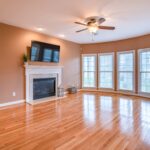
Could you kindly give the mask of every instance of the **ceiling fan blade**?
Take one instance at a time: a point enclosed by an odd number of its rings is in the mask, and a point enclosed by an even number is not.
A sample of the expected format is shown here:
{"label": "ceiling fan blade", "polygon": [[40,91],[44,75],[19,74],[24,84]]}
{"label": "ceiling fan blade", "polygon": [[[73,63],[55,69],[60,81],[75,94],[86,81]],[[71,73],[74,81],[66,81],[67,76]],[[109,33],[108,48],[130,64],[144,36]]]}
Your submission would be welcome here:
{"label": "ceiling fan blade", "polygon": [[106,21],[105,18],[100,18],[98,21],[99,24],[101,24]]}
{"label": "ceiling fan blade", "polygon": [[77,22],[73,22],[80,25],[82,25],[86,26],[88,25],[83,23]]}
{"label": "ceiling fan blade", "polygon": [[87,28],[84,29],[76,31],[78,33],[89,29]]}
{"label": "ceiling fan blade", "polygon": [[107,26],[98,26],[99,29],[110,30],[115,30],[115,27]]}

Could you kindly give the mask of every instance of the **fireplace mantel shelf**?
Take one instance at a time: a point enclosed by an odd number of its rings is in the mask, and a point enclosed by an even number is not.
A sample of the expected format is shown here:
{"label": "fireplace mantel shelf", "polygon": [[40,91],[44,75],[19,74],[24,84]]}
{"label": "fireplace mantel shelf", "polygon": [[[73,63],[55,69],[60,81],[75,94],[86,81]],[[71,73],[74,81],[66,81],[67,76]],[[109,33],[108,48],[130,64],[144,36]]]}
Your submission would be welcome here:
{"label": "fireplace mantel shelf", "polygon": [[23,66],[27,69],[40,69],[38,68],[43,69],[63,69],[63,66],[51,66],[45,65],[47,66],[40,65],[42,66],[38,65],[32,65],[26,64]]}

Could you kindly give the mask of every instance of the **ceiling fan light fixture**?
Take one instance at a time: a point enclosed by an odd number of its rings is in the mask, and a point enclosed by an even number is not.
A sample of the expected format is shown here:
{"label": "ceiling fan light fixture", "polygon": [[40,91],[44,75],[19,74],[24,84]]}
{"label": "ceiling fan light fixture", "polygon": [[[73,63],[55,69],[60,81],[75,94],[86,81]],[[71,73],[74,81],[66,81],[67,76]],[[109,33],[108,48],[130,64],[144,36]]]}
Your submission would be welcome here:
{"label": "ceiling fan light fixture", "polygon": [[98,27],[96,26],[89,26],[88,28],[89,32],[93,33],[97,33],[98,29]]}
{"label": "ceiling fan light fixture", "polygon": [[92,35],[97,35],[99,30],[115,30],[115,27],[111,26],[105,26],[101,25],[102,23],[106,21],[106,19],[105,18],[101,18],[96,16],[92,17],[89,17],[85,19],[85,23],[79,22],[75,22],[76,24],[84,26],[86,28],[76,31],[76,33],[77,33],[88,30],[91,34],[92,32]]}

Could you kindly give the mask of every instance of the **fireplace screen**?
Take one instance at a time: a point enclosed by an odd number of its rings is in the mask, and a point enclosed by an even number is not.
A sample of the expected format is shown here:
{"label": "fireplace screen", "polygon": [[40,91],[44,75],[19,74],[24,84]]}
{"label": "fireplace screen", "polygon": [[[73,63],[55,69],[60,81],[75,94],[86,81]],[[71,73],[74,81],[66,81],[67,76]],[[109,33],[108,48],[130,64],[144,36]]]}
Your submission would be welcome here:
{"label": "fireplace screen", "polygon": [[33,98],[34,100],[48,97],[53,96],[57,95],[56,94],[56,84],[55,86],[56,82],[56,78],[42,78],[38,79],[33,79]]}

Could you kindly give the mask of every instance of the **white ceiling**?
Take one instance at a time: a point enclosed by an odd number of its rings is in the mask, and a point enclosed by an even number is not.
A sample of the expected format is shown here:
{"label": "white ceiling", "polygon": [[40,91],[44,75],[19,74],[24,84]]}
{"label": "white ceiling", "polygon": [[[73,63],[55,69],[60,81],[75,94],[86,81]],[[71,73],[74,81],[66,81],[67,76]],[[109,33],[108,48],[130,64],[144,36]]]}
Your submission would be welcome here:
{"label": "white ceiling", "polygon": [[[90,43],[111,41],[129,38],[150,33],[150,0],[0,0],[0,22],[1,22],[21,27],[28,29],[34,30],[38,27],[44,28],[44,33],[58,37],[61,34],[65,35],[64,39],[75,42],[80,43]],[[74,24],[74,21],[81,21],[90,16],[98,16],[106,18],[106,22],[102,25],[111,25],[116,27],[115,31],[100,30],[98,35],[94,37],[94,42],[91,35],[87,30],[81,33],[75,33],[76,30],[84,28],[82,26]]]}

